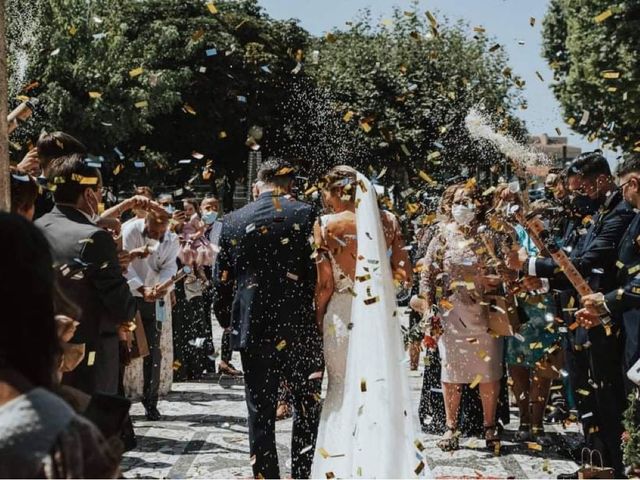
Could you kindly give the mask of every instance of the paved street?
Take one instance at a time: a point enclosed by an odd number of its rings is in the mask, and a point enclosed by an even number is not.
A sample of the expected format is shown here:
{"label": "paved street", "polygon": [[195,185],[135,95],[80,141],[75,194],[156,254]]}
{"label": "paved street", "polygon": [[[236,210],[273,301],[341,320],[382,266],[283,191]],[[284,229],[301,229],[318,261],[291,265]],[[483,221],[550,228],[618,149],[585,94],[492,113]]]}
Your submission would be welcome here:
{"label": "paved street", "polygon": [[[242,384],[220,386],[218,377],[205,382],[174,384],[172,392],[160,402],[159,408],[164,416],[163,421],[151,422],[145,420],[141,404],[135,403],[132,411],[139,442],[138,448],[125,456],[123,470],[127,478],[251,478],[244,392]],[[510,442],[513,430],[517,428],[517,420],[514,415],[503,440],[501,453],[498,457],[484,448],[484,442],[477,438],[464,438],[461,450],[453,453],[443,453],[434,445],[438,437],[423,434],[429,462],[437,477],[555,478],[557,474],[576,470],[576,465],[558,452],[559,448],[546,448],[540,451]],[[289,472],[289,449],[292,420],[277,422],[277,438],[282,475]],[[564,431],[558,426],[548,426],[560,447],[575,444],[578,438],[576,425]],[[411,372],[411,388],[417,407],[421,386],[421,373]],[[239,365],[239,359],[234,358],[235,365]]]}

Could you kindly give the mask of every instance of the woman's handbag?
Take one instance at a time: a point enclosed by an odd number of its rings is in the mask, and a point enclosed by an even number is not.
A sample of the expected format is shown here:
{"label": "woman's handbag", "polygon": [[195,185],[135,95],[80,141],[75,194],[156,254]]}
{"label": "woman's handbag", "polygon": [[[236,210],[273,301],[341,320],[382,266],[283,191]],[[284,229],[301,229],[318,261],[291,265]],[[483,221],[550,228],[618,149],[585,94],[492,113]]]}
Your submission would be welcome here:
{"label": "woman's handbag", "polygon": [[487,303],[486,308],[488,308],[488,326],[491,334],[502,336],[513,336],[520,329],[520,323],[514,296],[508,295],[485,295],[483,300]]}

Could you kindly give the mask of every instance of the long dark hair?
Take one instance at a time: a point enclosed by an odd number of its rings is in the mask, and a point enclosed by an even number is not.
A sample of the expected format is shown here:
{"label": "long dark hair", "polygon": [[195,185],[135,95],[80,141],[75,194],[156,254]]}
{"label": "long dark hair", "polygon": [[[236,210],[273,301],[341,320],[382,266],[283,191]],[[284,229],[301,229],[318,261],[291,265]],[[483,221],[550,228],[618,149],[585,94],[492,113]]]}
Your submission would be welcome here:
{"label": "long dark hair", "polygon": [[0,317],[0,367],[15,370],[36,386],[51,388],[58,354],[60,349],[55,327],[54,314],[53,288],[54,282],[53,262],[48,243],[42,233],[30,222],[18,215],[0,212],[0,296],[0,302],[4,313]]}

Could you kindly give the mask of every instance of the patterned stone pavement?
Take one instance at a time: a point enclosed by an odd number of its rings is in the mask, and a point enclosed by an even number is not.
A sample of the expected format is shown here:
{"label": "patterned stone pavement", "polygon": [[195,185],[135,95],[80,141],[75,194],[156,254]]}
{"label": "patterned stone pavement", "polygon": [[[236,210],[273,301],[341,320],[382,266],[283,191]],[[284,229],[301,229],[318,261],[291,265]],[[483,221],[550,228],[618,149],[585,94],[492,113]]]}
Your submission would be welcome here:
{"label": "patterned stone pavement", "polygon": [[[208,382],[174,384],[172,392],[160,402],[159,409],[165,418],[157,422],[146,421],[141,403],[133,404],[132,413],[138,438],[138,449],[127,453],[123,461],[123,473],[128,478],[250,478],[248,434],[242,382],[229,382],[229,377],[223,378],[212,377]],[[503,436],[502,449],[499,457],[484,449],[484,442],[477,438],[464,438],[459,452],[443,453],[434,445],[439,437],[423,434],[429,464],[437,477],[548,478],[554,478],[560,473],[574,471],[578,466],[567,458],[565,450],[580,440],[575,425],[563,431],[559,426],[546,426],[556,440],[556,446],[539,451],[511,442],[513,430],[517,428],[517,419],[512,415],[512,420]],[[290,463],[289,454],[292,420],[277,422],[277,438],[281,472],[288,475]],[[421,388],[421,373],[410,372],[412,392],[417,407]],[[239,359],[233,358],[238,366]]]}

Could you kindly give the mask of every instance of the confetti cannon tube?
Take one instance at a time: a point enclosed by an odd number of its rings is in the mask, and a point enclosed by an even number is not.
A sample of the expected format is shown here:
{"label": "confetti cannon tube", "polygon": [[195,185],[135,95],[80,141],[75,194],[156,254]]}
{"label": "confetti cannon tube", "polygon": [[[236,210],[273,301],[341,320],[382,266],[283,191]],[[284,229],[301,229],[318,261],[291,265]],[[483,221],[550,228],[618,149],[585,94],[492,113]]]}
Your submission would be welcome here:
{"label": "confetti cannon tube", "polygon": [[16,108],[11,112],[7,115],[8,129],[8,133],[11,134],[18,127],[20,122],[25,122],[33,113],[34,108],[37,103],[37,99],[31,99],[23,102]]}

